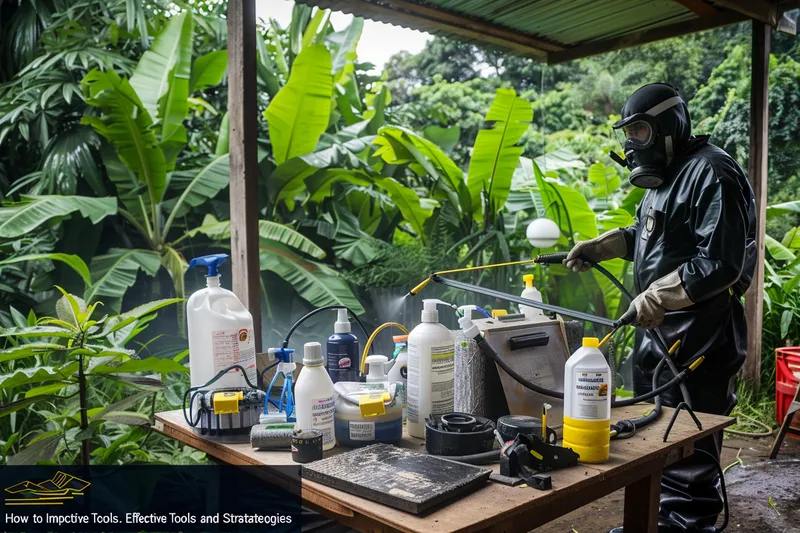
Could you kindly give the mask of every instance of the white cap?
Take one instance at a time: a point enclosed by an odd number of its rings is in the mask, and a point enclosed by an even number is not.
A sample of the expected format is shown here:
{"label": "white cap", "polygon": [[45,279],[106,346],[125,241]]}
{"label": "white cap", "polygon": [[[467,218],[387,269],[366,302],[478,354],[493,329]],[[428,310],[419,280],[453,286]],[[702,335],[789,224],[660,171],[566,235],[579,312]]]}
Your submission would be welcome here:
{"label": "white cap", "polygon": [[388,361],[388,357],[381,355],[371,355],[367,357],[365,361],[369,368],[367,376],[367,382],[373,382],[388,381],[388,377],[385,373],[385,368]]}
{"label": "white cap", "polygon": [[351,325],[348,318],[347,313],[348,313],[347,309],[339,308],[337,311],[337,320],[334,326],[334,331],[336,334],[345,333],[351,333]]}
{"label": "white cap", "polygon": [[303,365],[308,366],[319,366],[324,364],[322,349],[322,345],[318,342],[309,342],[304,345]]}

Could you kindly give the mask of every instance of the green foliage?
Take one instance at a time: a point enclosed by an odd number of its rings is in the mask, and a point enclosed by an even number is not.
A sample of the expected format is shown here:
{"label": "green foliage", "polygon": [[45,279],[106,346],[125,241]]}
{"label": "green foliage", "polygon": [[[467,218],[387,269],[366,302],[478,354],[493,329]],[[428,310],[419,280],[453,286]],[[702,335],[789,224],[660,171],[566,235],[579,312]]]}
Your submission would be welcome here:
{"label": "green foliage", "polygon": [[99,316],[98,303],[88,304],[80,298],[63,291],[56,305],[56,317],[38,317],[32,312],[13,327],[0,330],[0,397],[0,425],[3,435],[1,460],[7,465],[34,464],[40,461],[62,464],[117,464],[154,459],[140,447],[148,439],[157,393],[164,388],[166,376],[173,373],[186,374],[187,368],[173,360],[141,356],[128,347],[144,332],[159,310],[180,302],[176,299],[154,301],[117,316]]}

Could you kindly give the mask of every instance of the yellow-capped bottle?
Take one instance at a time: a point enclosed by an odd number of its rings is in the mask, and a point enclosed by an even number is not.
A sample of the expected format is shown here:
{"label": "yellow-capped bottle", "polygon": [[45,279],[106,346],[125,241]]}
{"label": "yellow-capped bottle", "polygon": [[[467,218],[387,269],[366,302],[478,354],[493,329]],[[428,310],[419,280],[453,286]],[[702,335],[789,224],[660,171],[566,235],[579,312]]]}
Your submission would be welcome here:
{"label": "yellow-capped bottle", "polygon": [[598,338],[583,338],[583,344],[568,360],[565,366],[564,383],[564,409],[563,446],[570,448],[580,455],[580,461],[584,463],[601,463],[609,458],[610,445],[611,371],[604,356],[598,347],[599,343]]}

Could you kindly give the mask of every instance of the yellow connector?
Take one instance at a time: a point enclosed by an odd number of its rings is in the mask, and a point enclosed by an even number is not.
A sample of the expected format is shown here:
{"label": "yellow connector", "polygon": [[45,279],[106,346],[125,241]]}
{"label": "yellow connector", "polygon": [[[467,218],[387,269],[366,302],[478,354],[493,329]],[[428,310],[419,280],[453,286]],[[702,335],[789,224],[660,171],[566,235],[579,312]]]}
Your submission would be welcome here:
{"label": "yellow connector", "polygon": [[681,344],[681,339],[677,340],[676,341],[669,350],[669,355],[674,355],[680,346]]}
{"label": "yellow connector", "polygon": [[702,364],[705,358],[704,356],[699,356],[689,367],[690,370],[693,371]]}
{"label": "yellow connector", "polygon": [[239,412],[239,403],[243,398],[243,391],[225,391],[223,392],[217,392],[213,394],[212,399],[214,414],[234,414]]}
{"label": "yellow connector", "polygon": [[408,292],[411,295],[415,295],[423,289],[430,283],[431,279],[431,277],[427,278]]}

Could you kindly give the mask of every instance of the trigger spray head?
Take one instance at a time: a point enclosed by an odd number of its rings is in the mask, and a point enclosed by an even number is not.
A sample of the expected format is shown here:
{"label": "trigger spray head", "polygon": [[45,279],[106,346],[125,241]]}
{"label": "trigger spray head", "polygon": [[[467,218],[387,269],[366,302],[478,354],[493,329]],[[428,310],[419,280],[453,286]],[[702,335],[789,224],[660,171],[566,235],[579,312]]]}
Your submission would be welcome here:
{"label": "trigger spray head", "polygon": [[219,267],[226,262],[229,257],[227,254],[213,254],[194,258],[192,259],[189,265],[190,268],[197,266],[206,266],[208,270],[207,271],[206,277],[215,277],[219,275]]}

